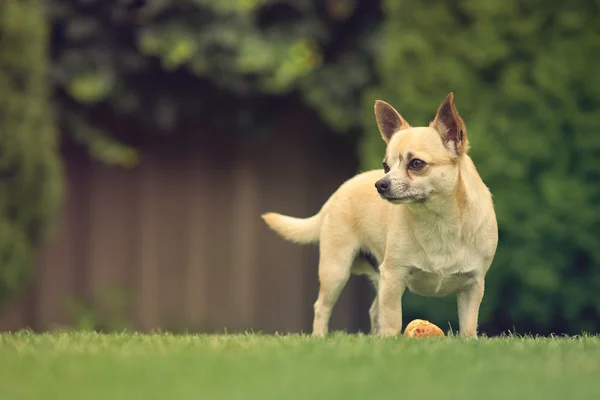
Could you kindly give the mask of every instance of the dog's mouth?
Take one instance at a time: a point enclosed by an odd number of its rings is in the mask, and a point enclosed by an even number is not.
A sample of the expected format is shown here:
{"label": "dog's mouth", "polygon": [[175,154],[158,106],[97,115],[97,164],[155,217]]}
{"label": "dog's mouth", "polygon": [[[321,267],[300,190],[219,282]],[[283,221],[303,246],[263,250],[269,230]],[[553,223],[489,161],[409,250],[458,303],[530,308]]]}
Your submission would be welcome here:
{"label": "dog's mouth", "polygon": [[402,196],[396,197],[387,196],[385,195],[381,195],[381,197],[391,203],[396,204],[416,203],[420,203],[425,202],[426,198],[424,196],[411,194],[411,195]]}

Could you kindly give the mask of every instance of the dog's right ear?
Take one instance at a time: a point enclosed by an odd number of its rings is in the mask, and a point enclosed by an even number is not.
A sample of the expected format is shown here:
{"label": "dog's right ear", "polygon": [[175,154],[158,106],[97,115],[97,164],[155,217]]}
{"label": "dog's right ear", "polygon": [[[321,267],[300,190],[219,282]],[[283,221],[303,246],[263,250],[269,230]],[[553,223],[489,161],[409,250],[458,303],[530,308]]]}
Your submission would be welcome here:
{"label": "dog's right ear", "polygon": [[394,134],[400,130],[406,129],[410,127],[404,118],[389,104],[378,99],[375,103],[374,109],[377,123],[383,139],[387,145]]}

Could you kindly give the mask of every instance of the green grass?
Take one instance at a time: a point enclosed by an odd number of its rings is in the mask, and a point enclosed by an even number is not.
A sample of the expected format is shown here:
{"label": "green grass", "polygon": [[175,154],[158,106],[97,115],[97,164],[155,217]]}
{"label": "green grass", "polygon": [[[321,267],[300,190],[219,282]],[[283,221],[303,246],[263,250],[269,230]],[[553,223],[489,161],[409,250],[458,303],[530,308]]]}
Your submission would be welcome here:
{"label": "green grass", "polygon": [[73,333],[58,333],[43,335],[21,333],[0,335],[0,399],[12,400],[29,399],[146,399],[362,399],[483,399],[600,399],[600,338],[587,336],[575,338],[515,338],[464,340],[456,337],[415,340],[402,338],[388,339],[340,334],[323,339],[300,336],[233,335],[197,336]]}

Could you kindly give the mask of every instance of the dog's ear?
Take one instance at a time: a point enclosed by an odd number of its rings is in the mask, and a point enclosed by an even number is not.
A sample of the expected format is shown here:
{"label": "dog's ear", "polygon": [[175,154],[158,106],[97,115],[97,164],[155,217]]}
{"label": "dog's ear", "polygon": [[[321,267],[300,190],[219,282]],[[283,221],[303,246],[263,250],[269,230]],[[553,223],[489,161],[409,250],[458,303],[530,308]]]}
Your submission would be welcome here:
{"label": "dog's ear", "polygon": [[385,102],[378,99],[375,103],[374,109],[377,123],[383,139],[387,144],[395,133],[400,130],[410,128],[409,124],[402,117],[392,106]]}
{"label": "dog's ear", "polygon": [[442,138],[446,146],[450,151],[454,152],[456,156],[460,156],[468,150],[468,142],[466,129],[465,125],[456,108],[454,101],[454,96],[452,92],[447,95],[447,96],[439,108],[434,120],[431,122],[430,126],[437,130]]}

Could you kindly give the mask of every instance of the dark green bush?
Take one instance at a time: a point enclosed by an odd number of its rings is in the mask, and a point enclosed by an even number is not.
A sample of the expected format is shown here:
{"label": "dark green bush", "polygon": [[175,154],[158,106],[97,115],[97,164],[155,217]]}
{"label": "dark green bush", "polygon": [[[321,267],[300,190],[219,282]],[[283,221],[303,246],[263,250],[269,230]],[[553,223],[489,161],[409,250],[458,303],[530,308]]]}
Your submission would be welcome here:
{"label": "dark green bush", "polygon": [[[389,0],[384,3],[386,19],[381,26],[377,67],[380,85],[364,97],[364,124],[366,132],[361,153],[366,166],[378,167],[384,150],[371,113],[374,98],[381,98],[395,105],[412,125],[428,124],[446,93],[454,91],[458,109],[466,123],[472,146],[471,154],[483,178],[493,192],[500,229],[500,243],[489,277],[481,317],[483,327],[491,330],[515,328],[520,331],[576,333],[585,330],[596,332],[600,330],[600,99],[600,3],[593,0],[576,0],[569,2],[530,0],[484,1],[425,1],[415,2]],[[454,301],[419,300],[408,298],[409,311],[432,318],[454,318]]]}
{"label": "dark green bush", "polygon": [[43,13],[43,2],[36,0],[0,1],[0,305],[18,293],[28,281],[32,274],[34,265],[35,247],[57,210],[61,188],[61,171],[56,149],[56,132],[48,101],[50,85],[47,76],[47,49],[48,35],[47,26]]}

